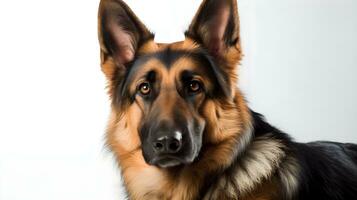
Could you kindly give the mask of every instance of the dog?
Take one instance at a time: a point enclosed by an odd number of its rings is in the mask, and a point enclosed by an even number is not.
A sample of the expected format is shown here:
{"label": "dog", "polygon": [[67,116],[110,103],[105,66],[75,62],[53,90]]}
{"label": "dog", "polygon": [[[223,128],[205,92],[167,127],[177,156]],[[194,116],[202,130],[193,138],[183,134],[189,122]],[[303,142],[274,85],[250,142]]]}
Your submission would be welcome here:
{"label": "dog", "polygon": [[264,117],[249,108],[245,99],[237,85],[238,77],[237,71],[242,55],[238,10],[236,0],[204,0],[186,32],[184,41],[167,44],[162,44],[154,42],[154,36],[122,0],[101,0],[98,18],[101,67],[108,81],[108,92],[111,99],[111,113],[107,131],[106,143],[115,156],[119,164],[128,199],[137,200],[234,200],[313,200],[348,200],[357,199],[357,145],[328,142],[299,143],[265,121]]}

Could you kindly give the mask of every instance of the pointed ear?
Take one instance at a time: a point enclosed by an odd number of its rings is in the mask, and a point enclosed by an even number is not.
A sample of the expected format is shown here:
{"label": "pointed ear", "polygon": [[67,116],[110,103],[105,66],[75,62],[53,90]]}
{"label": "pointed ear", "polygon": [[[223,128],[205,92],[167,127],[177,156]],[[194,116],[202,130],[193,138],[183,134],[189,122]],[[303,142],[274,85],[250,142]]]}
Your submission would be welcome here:
{"label": "pointed ear", "polygon": [[[200,42],[209,52],[213,57],[218,58],[225,58],[228,51],[233,47],[237,49],[240,54],[239,22],[237,3],[237,0],[204,0],[190,25],[188,30],[186,32],[186,36]],[[240,55],[238,57],[240,60]]]}
{"label": "pointed ear", "polygon": [[[100,4],[99,13],[99,38],[101,49],[102,65],[109,59],[113,61],[116,66],[120,68],[123,67],[134,59],[137,50],[141,43],[146,40],[153,38],[153,35],[145,26],[135,15],[129,7],[121,0],[102,0]],[[109,69],[103,69],[104,72],[112,70]]]}

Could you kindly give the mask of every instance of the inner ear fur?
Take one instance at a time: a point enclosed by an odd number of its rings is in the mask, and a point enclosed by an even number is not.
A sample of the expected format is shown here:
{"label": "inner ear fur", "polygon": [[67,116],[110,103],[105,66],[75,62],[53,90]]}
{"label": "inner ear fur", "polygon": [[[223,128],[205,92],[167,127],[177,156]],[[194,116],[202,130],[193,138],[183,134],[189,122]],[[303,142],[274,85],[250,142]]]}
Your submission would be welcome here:
{"label": "inner ear fur", "polygon": [[186,33],[186,36],[198,41],[207,49],[211,56],[217,58],[221,58],[225,59],[226,55],[231,47],[235,47],[240,51],[239,23],[237,0],[204,0],[198,10]]}
{"label": "inner ear fur", "polygon": [[108,69],[108,66],[103,66],[108,60],[113,62],[114,66],[109,66],[112,67],[120,68],[120,70],[125,70],[128,63],[130,63],[134,58],[138,49],[143,42],[154,37],[154,36],[138,18],[129,7],[128,5],[121,0],[102,0],[100,4],[98,16],[99,35],[99,39],[101,50],[101,56],[103,69],[104,73],[109,73],[115,71],[115,69]]}

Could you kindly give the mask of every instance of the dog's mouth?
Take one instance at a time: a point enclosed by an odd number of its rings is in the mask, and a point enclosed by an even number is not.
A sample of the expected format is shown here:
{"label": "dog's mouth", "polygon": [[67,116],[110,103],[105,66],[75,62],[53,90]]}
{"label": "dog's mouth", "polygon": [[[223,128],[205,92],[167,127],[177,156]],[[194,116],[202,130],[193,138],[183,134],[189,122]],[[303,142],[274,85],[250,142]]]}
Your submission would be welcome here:
{"label": "dog's mouth", "polygon": [[149,164],[154,165],[161,168],[166,168],[175,167],[180,165],[187,164],[187,162],[177,157],[168,155],[164,155],[156,157],[149,162]]}
{"label": "dog's mouth", "polygon": [[198,160],[200,150],[200,146],[199,148],[193,148],[192,151],[186,152],[180,152],[173,154],[167,153],[163,153],[155,155],[145,154],[144,152],[144,158],[147,164],[155,166],[161,168],[168,168],[177,167],[185,165],[189,165]]}

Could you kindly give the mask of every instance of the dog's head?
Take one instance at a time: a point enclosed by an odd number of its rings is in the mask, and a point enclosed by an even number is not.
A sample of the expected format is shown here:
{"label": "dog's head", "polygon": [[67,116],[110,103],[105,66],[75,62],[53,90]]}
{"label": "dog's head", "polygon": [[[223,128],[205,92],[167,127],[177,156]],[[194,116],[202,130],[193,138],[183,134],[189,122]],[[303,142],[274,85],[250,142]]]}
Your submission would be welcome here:
{"label": "dog's head", "polygon": [[[153,41],[154,36],[140,21],[122,0],[102,0],[99,13],[99,35],[101,47],[102,69],[109,81],[109,92],[112,98],[113,118],[109,129],[109,144],[120,154],[128,153],[140,149],[145,160],[149,164],[165,168],[179,165],[192,163],[199,155],[203,144],[209,143],[214,144],[224,140],[229,134],[229,130],[214,130],[218,128],[226,127],[215,124],[224,112],[215,107],[219,102],[229,106],[234,104],[235,95],[236,71],[235,67],[241,59],[238,16],[236,0],[208,0],[204,1],[186,33],[185,41],[169,44],[158,44]],[[224,131],[228,132],[221,135],[216,133]],[[236,122],[226,121],[226,123],[236,124]]]}

